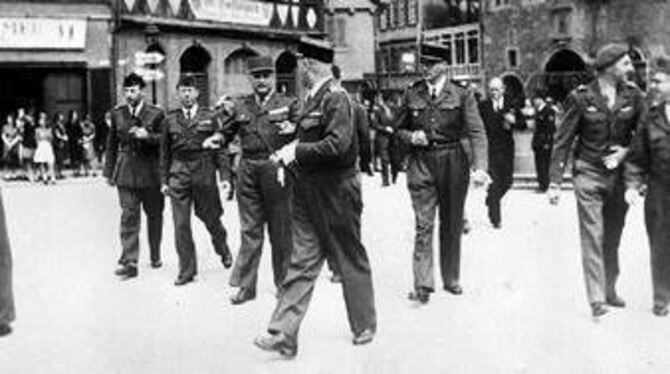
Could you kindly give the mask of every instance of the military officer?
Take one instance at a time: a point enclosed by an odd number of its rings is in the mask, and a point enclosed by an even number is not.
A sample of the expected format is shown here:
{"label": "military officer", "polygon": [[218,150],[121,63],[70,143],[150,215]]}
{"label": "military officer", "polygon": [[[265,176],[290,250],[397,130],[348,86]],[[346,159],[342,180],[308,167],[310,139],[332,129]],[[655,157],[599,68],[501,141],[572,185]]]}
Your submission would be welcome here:
{"label": "military officer", "polygon": [[299,45],[299,71],[308,93],[299,120],[297,140],[277,151],[272,159],[286,165],[296,164],[298,176],[294,188],[293,211],[293,249],[287,273],[268,327],[268,334],[257,338],[254,343],[261,349],[280,353],[283,357],[295,357],[298,348],[297,335],[311,298],[316,280],[327,256],[335,261],[342,278],[343,293],[354,344],[358,345],[372,342],[376,329],[376,316],[371,271],[366,249],[361,242],[360,229],[362,207],[360,178],[357,167],[358,146],[352,116],[351,102],[345,91],[333,82],[330,67],[334,54],[330,47],[304,38]]}
{"label": "military officer", "polygon": [[646,181],[647,187],[645,206],[645,218],[651,253],[651,268],[653,292],[653,312],[656,316],[663,317],[668,315],[668,305],[670,301],[670,234],[670,179],[670,57],[659,57],[655,63],[655,70],[650,83],[650,96],[647,101],[649,110],[635,136],[631,155],[625,164],[625,177],[628,188],[625,195],[627,202],[634,205],[640,198],[639,190]]}
{"label": "military officer", "polygon": [[547,104],[545,100],[540,95],[533,99],[536,110],[535,122],[535,126],[531,143],[534,154],[535,164],[539,191],[546,192],[549,184],[549,164],[551,157],[551,152],[553,144],[553,137],[556,130],[555,120],[556,114],[553,108]]}
{"label": "military officer", "polygon": [[118,106],[111,111],[111,124],[107,141],[105,166],[103,172],[108,184],[117,187],[120,205],[122,210],[120,231],[122,252],[119,262],[121,266],[115,273],[124,279],[136,277],[138,273],[137,266],[139,254],[140,208],[144,210],[147,220],[151,265],[154,269],[162,266],[160,250],[162,234],[164,199],[160,191],[159,164],[159,146],[162,122],[164,117],[163,110],[144,101],[143,89],[145,85],[143,78],[132,72],[123,80],[123,90],[126,103]]}
{"label": "military officer", "polygon": [[625,78],[633,69],[627,46],[618,44],[609,44],[598,50],[595,63],[596,78],[587,85],[578,87],[569,94],[565,103],[565,112],[557,132],[550,165],[550,185],[547,196],[552,204],[558,203],[560,185],[569,151],[578,138],[574,153],[573,182],[578,208],[583,265],[588,299],[593,317],[599,317],[608,312],[607,306],[624,307],[625,303],[617,294],[615,287],[619,271],[618,249],[627,209],[624,199],[624,187],[622,175],[622,165],[628,153],[634,131],[642,116],[644,105],[640,90]]}
{"label": "military officer", "polygon": [[237,197],[240,219],[241,246],[229,282],[232,287],[239,287],[238,291],[231,299],[232,304],[240,304],[255,298],[258,273],[263,244],[264,229],[267,224],[272,251],[272,260],[275,285],[279,288],[285,275],[287,262],[292,247],[290,203],[293,179],[290,173],[270,160],[270,155],[294,139],[296,117],[298,113],[298,101],[294,98],[274,91],[275,83],[274,62],[270,56],[251,57],[248,62],[249,80],[255,93],[241,97],[234,101],[228,112],[228,119],[224,125],[223,132],[225,139],[232,139],[239,133],[241,144],[241,160],[238,168]]}
{"label": "military officer", "polygon": [[468,138],[467,146],[471,148],[473,156],[474,182],[479,185],[487,182],[487,148],[485,131],[471,92],[450,82],[447,78],[446,67],[439,56],[441,51],[435,51],[431,46],[423,45],[422,50],[422,61],[424,65],[424,79],[416,83],[405,92],[395,127],[401,140],[410,147],[407,174],[408,186],[415,216],[415,237],[413,263],[414,277],[414,289],[409,295],[410,299],[425,304],[434,290],[433,267],[433,230],[436,211],[439,207],[440,267],[444,290],[459,296],[463,291],[459,282],[461,242],[464,205],[470,177],[470,170],[467,153],[461,139]]}
{"label": "military officer", "polygon": [[196,216],[203,222],[210,235],[215,252],[219,255],[225,268],[232,267],[232,257],[227,244],[227,234],[220,219],[223,213],[216,177],[217,169],[223,185],[228,183],[227,155],[220,145],[209,141],[210,137],[221,129],[218,114],[208,108],[200,107],[197,103],[198,93],[193,76],[183,75],[176,86],[181,103],[181,107],[167,113],[164,121],[161,142],[161,191],[171,198],[175,235],[175,243],[179,259],[179,274],[174,283],[179,287],[193,281],[197,271],[196,254],[191,229],[191,210],[192,206]]}

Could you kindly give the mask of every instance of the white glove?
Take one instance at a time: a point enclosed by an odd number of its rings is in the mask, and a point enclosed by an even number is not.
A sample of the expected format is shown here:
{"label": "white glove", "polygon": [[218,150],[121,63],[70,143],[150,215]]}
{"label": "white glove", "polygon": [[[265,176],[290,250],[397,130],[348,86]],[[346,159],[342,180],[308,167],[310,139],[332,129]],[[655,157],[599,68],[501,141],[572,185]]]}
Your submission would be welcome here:
{"label": "white glove", "polygon": [[202,144],[202,147],[206,149],[217,149],[221,148],[221,144],[220,144],[223,139],[223,136],[219,133],[217,133],[205,139]]}
{"label": "white glove", "polygon": [[642,200],[642,197],[637,189],[633,188],[629,188],[625,191],[624,198],[624,199],[629,206],[635,206],[639,205]]}
{"label": "white glove", "polygon": [[293,134],[296,130],[296,124],[287,120],[279,123],[277,125],[279,128],[279,133],[280,135],[284,135]]}
{"label": "white glove", "polygon": [[418,130],[411,133],[411,144],[421,146],[427,146],[429,143],[426,135],[424,131],[422,130]]}
{"label": "white glove", "polygon": [[270,158],[274,162],[279,163],[284,165],[288,165],[295,161],[297,141],[292,142],[287,144],[283,147],[275,152]]}

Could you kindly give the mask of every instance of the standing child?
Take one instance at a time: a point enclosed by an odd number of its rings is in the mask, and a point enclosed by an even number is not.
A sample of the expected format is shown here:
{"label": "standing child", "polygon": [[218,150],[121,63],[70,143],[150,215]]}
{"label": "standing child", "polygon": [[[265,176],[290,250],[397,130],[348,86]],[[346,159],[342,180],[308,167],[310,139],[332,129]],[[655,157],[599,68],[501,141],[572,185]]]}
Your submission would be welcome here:
{"label": "standing child", "polygon": [[35,150],[34,160],[38,167],[38,176],[37,181],[42,180],[46,184],[50,183],[55,184],[55,171],[54,173],[55,158],[54,151],[52,146],[53,134],[47,123],[47,113],[41,112],[38,119],[38,126],[36,130],[37,149]]}
{"label": "standing child", "polygon": [[[85,120],[81,122],[81,134],[82,132],[81,144],[83,152],[81,166],[84,176],[88,176],[91,171],[91,167],[92,163],[95,158],[95,148],[94,144],[96,133],[95,125],[92,121],[89,113],[85,118]],[[94,172],[91,173],[95,176]]]}

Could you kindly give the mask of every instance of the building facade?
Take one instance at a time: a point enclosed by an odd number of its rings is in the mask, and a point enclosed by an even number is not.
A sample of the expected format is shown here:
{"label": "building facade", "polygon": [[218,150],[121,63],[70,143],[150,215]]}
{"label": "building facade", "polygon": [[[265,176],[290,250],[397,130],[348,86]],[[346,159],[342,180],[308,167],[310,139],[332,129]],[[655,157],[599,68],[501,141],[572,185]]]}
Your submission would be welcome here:
{"label": "building facade", "polygon": [[117,92],[120,92],[121,77],[132,71],[140,72],[150,81],[149,98],[163,107],[173,107],[178,105],[175,93],[175,86],[181,75],[191,75],[196,78],[201,92],[200,103],[204,105],[213,105],[220,96],[241,94],[252,92],[246,77],[246,62],[249,57],[262,54],[271,55],[276,62],[278,91],[294,93],[299,90],[295,73],[298,41],[303,37],[323,38],[324,32],[324,17],[323,0],[282,1],[238,0],[117,0],[114,8],[116,21],[114,54],[118,63],[115,69]]}
{"label": "building facade", "polygon": [[58,112],[66,113],[74,110],[80,113],[90,113],[98,120],[111,105],[111,77],[113,62],[111,58],[112,37],[111,39],[112,16],[109,0],[33,0],[13,1],[0,1],[0,83],[0,114],[15,112],[17,108],[34,109],[52,115]]}

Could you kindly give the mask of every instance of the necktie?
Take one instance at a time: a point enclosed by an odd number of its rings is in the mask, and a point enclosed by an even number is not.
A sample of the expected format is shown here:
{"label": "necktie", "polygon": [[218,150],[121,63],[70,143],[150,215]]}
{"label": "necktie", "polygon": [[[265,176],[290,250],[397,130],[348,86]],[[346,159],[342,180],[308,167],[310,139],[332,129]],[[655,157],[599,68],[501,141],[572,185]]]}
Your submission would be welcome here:
{"label": "necktie", "polygon": [[190,109],[187,109],[185,112],[185,116],[187,120],[190,120],[191,118],[191,113]]}

